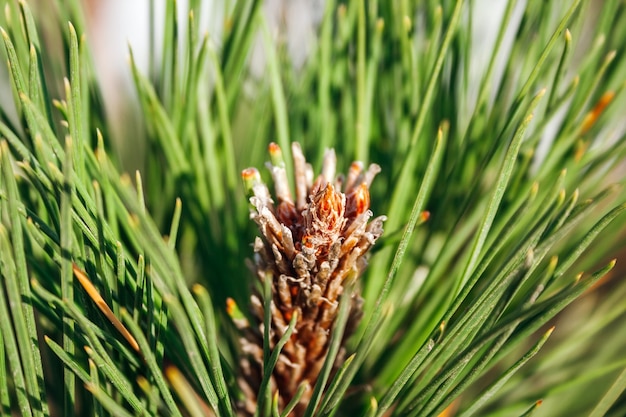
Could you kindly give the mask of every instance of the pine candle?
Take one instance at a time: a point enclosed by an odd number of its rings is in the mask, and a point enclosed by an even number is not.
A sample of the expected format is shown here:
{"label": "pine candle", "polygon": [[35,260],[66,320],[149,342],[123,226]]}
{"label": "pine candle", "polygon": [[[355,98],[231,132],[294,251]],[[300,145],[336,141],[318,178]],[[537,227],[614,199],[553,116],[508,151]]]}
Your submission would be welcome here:
{"label": "pine candle", "polygon": [[[346,177],[336,174],[336,155],[332,149],[325,152],[321,174],[314,180],[313,170],[306,161],[299,143],[292,143],[294,169],[295,201],[291,194],[281,148],[273,142],[269,147],[271,162],[267,164],[273,178],[276,201],[272,198],[257,169],[250,167],[241,173],[250,195],[251,217],[258,226],[261,236],[255,239],[252,268],[263,285],[265,278],[271,279],[271,312],[270,347],[273,348],[287,329],[292,318],[297,315],[293,333],[282,349],[270,380],[272,393],[278,392],[279,409],[283,409],[292,399],[301,386],[306,387],[295,408],[295,414],[301,414],[308,402],[315,382],[328,353],[330,334],[338,313],[339,299],[347,283],[355,281],[365,270],[369,250],[383,232],[384,215],[371,220],[369,186],[381,167],[372,163],[366,171],[361,162],[353,162]],[[263,375],[263,336],[264,306],[261,295],[256,291],[251,298],[253,323],[243,320],[235,321],[242,331],[241,345],[242,351],[240,385],[246,396],[244,407],[248,413],[253,413],[257,405],[257,395]],[[362,314],[362,300],[357,291],[352,293],[351,307],[343,341],[353,332]],[[344,353],[340,352],[334,363],[340,364]]]}

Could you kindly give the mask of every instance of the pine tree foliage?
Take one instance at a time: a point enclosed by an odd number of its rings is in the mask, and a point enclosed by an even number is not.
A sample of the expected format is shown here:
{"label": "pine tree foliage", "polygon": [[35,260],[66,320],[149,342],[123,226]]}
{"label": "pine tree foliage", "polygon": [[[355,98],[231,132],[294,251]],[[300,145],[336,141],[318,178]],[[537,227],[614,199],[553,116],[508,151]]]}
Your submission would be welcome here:
{"label": "pine tree foliage", "polygon": [[[94,44],[81,1],[5,0],[0,24],[6,72],[1,72],[0,141],[0,415],[34,416],[242,416],[471,416],[621,416],[626,414],[625,289],[620,259],[624,241],[626,131],[623,115],[626,66],[626,3],[622,0],[569,0],[565,2],[431,0],[311,2],[312,43],[293,44],[294,19],[287,1],[275,15],[267,1],[208,2],[163,0],[164,14],[150,1],[149,67],[137,63],[138,46],[130,44],[127,74],[133,79],[133,91],[119,91],[127,111],[113,112],[105,106],[102,69],[94,63]],[[503,12],[487,18],[484,10],[498,3]],[[486,23],[494,23],[495,35],[481,38]]]}

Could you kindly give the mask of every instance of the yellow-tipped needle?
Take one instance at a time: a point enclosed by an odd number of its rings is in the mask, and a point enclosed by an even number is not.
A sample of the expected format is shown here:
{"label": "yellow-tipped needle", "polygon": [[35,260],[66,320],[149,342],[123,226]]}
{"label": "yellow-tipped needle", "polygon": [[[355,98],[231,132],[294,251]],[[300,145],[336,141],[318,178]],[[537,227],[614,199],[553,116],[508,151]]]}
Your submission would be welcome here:
{"label": "yellow-tipped needle", "polygon": [[138,343],[128,330],[114,314],[110,307],[109,307],[96,288],[89,279],[84,272],[80,270],[76,264],[73,264],[73,271],[75,276],[78,280],[89,296],[95,303],[100,310],[109,320],[112,324],[121,334],[136,352],[141,352]]}

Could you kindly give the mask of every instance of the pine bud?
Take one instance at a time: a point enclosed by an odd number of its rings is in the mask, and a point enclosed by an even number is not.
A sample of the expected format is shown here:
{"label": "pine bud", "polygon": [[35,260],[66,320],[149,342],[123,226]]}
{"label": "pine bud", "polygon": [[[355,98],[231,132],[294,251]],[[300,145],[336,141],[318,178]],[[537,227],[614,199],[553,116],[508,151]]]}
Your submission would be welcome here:
{"label": "pine bud", "polygon": [[[331,331],[338,314],[338,304],[348,277],[358,278],[364,270],[369,250],[382,233],[383,215],[371,220],[369,186],[381,167],[372,163],[366,172],[360,162],[353,162],[344,183],[344,176],[336,176],[336,157],[333,150],[326,150],[321,174],[313,181],[312,167],[306,162],[299,144],[292,143],[294,166],[295,200],[292,196],[280,146],[273,143],[268,147],[272,162],[267,164],[273,178],[276,202],[255,168],[248,168],[241,173],[250,195],[251,210],[250,217],[258,226],[261,236],[255,239],[252,268],[260,281],[271,278],[272,297],[269,304],[271,312],[270,347],[274,347],[286,330],[291,319],[297,314],[294,332],[283,348],[271,378],[272,394],[277,393],[280,410],[291,400],[302,383],[308,386],[294,411],[295,415],[301,414],[306,407],[316,380],[327,355]],[[251,415],[256,409],[257,395],[263,372],[263,331],[264,305],[260,293],[256,292],[251,297],[251,321],[243,320],[236,322],[242,331],[241,346],[242,351],[239,383],[246,397],[243,409]],[[362,300],[357,291],[353,296],[348,324],[343,340],[354,330],[362,314]],[[336,359],[336,366],[343,360],[340,354]]]}

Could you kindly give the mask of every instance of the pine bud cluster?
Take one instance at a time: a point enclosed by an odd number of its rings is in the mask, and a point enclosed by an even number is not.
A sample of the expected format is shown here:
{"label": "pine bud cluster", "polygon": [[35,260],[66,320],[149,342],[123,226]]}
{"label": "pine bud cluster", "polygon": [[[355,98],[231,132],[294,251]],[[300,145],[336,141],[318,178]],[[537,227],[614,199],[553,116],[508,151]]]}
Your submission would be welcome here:
{"label": "pine bud cluster", "polygon": [[[321,174],[314,179],[312,167],[306,162],[299,143],[292,143],[294,173],[295,199],[291,192],[282,152],[279,146],[273,143],[268,147],[272,162],[267,164],[273,178],[275,200],[255,168],[248,168],[241,173],[250,195],[251,217],[261,231],[254,243],[254,256],[251,266],[261,283],[261,289],[266,279],[270,279],[272,293],[270,303],[263,303],[259,289],[251,296],[252,322],[241,320],[236,321],[242,332],[241,344],[242,354],[239,384],[247,397],[243,408],[249,413],[253,413],[258,402],[256,398],[263,372],[263,339],[264,305],[268,304],[271,312],[270,347],[273,348],[286,331],[291,320],[297,314],[294,331],[282,350],[270,380],[272,393],[277,395],[280,410],[289,403],[300,386],[306,387],[293,414],[299,414],[307,404],[318,375],[327,355],[331,331],[337,317],[339,300],[347,283],[355,282],[365,269],[369,250],[383,232],[384,215],[371,219],[369,186],[381,167],[373,163],[366,171],[361,162],[353,162],[346,176],[336,174],[336,156],[333,149],[325,152]],[[343,341],[354,330],[362,314],[362,300],[356,291],[352,296],[350,313]],[[343,355],[342,351],[335,361],[339,365]]]}

